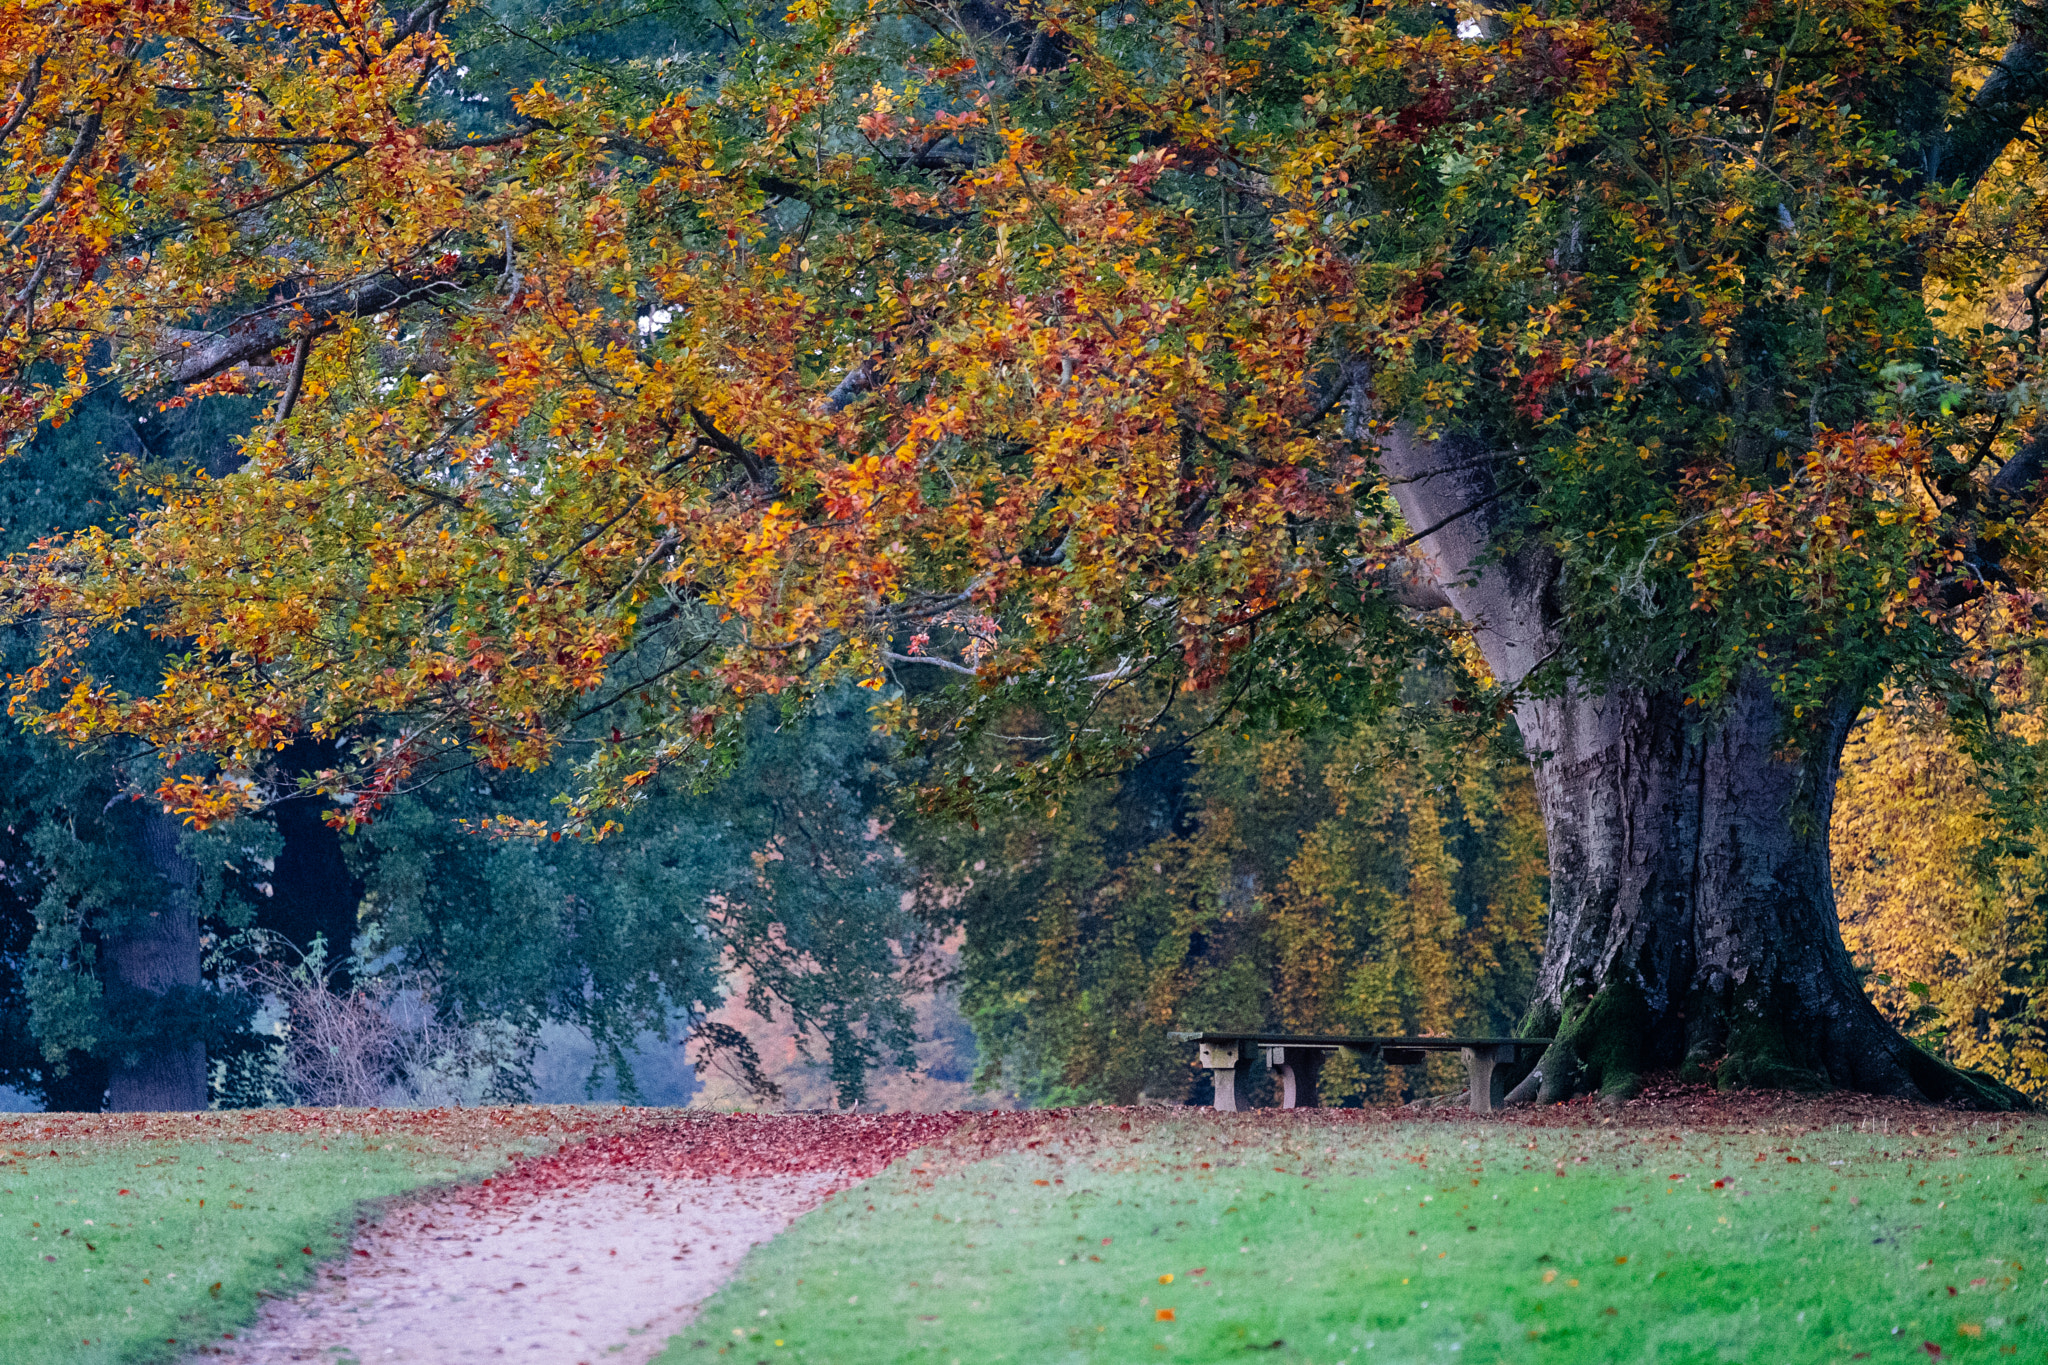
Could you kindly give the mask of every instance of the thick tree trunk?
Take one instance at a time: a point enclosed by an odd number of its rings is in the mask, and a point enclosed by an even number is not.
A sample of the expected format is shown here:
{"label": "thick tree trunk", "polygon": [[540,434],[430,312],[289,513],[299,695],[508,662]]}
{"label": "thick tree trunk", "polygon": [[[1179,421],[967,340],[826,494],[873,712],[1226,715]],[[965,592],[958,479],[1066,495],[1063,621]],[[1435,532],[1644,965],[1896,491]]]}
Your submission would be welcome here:
{"label": "thick tree trunk", "polygon": [[[1795,751],[1766,680],[1753,675],[1711,716],[1688,706],[1680,688],[1615,688],[1597,696],[1575,685],[1549,696],[1519,695],[1514,712],[1529,753],[1548,834],[1552,897],[1545,960],[1526,1031],[1558,1039],[1511,1098],[1556,1100],[1591,1091],[1626,1096],[1648,1070],[1674,1070],[1729,1086],[1849,1089],[2007,1108],[2020,1097],[1992,1081],[1958,1072],[1909,1043],[1870,1004],[1841,940],[1832,889],[1828,829],[1841,749],[1861,700],[1850,696],[1798,734]],[[1497,681],[1514,687],[1561,651],[1565,622],[1555,600],[1555,561],[1532,537],[1506,558],[1495,547],[1506,499],[1489,452],[1471,440],[1422,441],[1402,432],[1389,441],[1384,462],[1407,521],[1422,529],[1420,573],[1469,624]]]}
{"label": "thick tree trunk", "polygon": [[[196,991],[201,983],[200,929],[192,890],[196,870],[178,848],[180,828],[175,818],[153,810],[142,821],[142,848],[154,868],[171,885],[171,892],[158,909],[137,915],[103,941],[113,990],[140,991],[155,995]],[[108,1083],[107,1108],[111,1111],[194,1111],[207,1107],[206,1051],[202,1040],[187,1037],[160,1040],[132,1055],[114,1057]]]}

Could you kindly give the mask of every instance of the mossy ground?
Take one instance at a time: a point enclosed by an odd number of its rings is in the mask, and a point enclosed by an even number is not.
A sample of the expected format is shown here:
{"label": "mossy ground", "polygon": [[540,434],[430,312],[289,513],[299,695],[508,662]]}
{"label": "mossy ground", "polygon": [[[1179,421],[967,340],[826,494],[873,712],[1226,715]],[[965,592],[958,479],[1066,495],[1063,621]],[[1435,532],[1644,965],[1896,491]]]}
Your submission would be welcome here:
{"label": "mossy ground", "polygon": [[1918,1135],[1852,1127],[1773,1137],[1770,1130],[1554,1128],[1495,1121],[1393,1121],[1356,1115],[1143,1113],[1081,1112],[1029,1148],[969,1161],[940,1148],[904,1161],[811,1214],[752,1258],[662,1359],[665,1365],[720,1359],[831,1365],[1088,1361],[1747,1361],[2048,1359],[2048,1124],[1944,1115]]}

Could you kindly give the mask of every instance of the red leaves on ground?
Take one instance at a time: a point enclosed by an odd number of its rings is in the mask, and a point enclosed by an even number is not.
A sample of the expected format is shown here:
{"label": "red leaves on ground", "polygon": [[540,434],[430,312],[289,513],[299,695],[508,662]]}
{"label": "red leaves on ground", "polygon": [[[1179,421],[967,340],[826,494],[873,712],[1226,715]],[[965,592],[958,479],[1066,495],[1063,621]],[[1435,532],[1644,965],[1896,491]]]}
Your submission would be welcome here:
{"label": "red leaves on ground", "polygon": [[850,1182],[872,1176],[893,1161],[922,1146],[945,1143],[969,1158],[1022,1139],[1056,1119],[1051,1112],[1004,1114],[942,1113],[752,1115],[641,1111],[642,1120],[543,1155],[517,1160],[509,1171],[470,1189],[466,1197],[474,1205],[499,1205],[551,1192],[630,1179],[734,1177],[843,1171]]}

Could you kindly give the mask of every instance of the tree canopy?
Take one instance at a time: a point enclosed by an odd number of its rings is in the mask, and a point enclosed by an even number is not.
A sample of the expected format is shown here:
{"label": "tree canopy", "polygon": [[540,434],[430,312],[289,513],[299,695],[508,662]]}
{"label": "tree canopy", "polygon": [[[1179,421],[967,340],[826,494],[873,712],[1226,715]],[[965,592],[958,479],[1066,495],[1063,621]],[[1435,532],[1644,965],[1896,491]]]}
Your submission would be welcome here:
{"label": "tree canopy", "polygon": [[[1121,688],[1216,688],[1244,661],[1324,685],[1395,631],[1362,605],[1403,538],[1376,478],[1368,421],[1491,423],[1514,434],[1525,524],[1561,555],[1578,674],[1687,655],[1704,701],[1761,654],[1790,693],[1938,659],[2026,610],[2036,312],[1943,331],[1924,297],[1997,313],[2016,232],[2039,232],[2027,167],[1993,170],[2048,81],[2017,20],[1938,6],[1884,17],[1814,4],[1712,18],[1682,6],[1482,16],[1456,32],[1444,11],[1327,6],[1050,6],[1025,18],[810,4],[733,15],[727,51],[551,69],[520,90],[471,92],[463,51],[506,35],[452,2],[399,14],[371,5],[19,7],[0,59],[11,86],[8,362],[18,431],[110,383],[177,403],[269,388],[274,412],[212,476],[151,482],[136,519],[66,537],[14,568],[16,601],[51,625],[18,694],[68,737],[123,731],[222,764],[167,793],[202,820],[236,808],[277,744],[401,718],[336,791],[370,798],[453,739],[505,764],[544,758],[577,712],[612,704],[622,720],[586,763],[589,795],[611,800],[728,730],[742,698],[917,665],[1025,687],[1081,713]],[[93,672],[90,642],[138,621],[186,649],[157,687],[127,688]]]}
{"label": "tree canopy", "polygon": [[[167,756],[166,807],[201,825],[262,805],[291,782],[273,755],[304,737],[346,746],[310,783],[358,822],[412,780],[465,763],[538,769],[567,748],[577,773],[561,818],[504,833],[604,835],[655,778],[710,779],[732,758],[751,702],[853,681],[876,690],[879,717],[945,753],[926,805],[973,811],[992,795],[1037,796],[1145,749],[1176,705],[1211,717],[1371,715],[1420,652],[1455,674],[1453,706],[1516,716],[1537,766],[1552,855],[1591,869],[1559,892],[1533,1022],[1559,1032],[1543,1093],[1629,1085],[1650,1054],[1765,1082],[1817,1077],[1933,1094],[1964,1083],[1875,1038],[1834,927],[1825,853],[1838,750],[1862,702],[1889,680],[1938,699],[1990,774],[2027,766],[2026,736],[1999,721],[1998,685],[2039,641],[2042,174],[2029,130],[2048,89],[2037,13],[2025,5],[1555,3],[1507,12],[1328,3],[831,4],[590,12],[576,23],[643,26],[642,54],[586,61],[511,14],[449,1],[230,6],[190,3],[16,6],[1,29],[6,421],[23,438],[109,386],[171,406],[257,395],[263,419],[206,470],[122,472],[139,511],[51,538],[8,564],[8,602],[41,632],[12,689],[16,715],[73,742],[132,735]],[[1614,803],[1664,813],[1701,763],[1720,774],[1649,881],[1605,880]],[[124,679],[101,662],[109,638],[136,629],[173,650],[159,677]],[[1581,779],[1660,735],[1662,775],[1634,792]],[[1826,989],[1780,979],[1807,939],[1825,946]],[[1764,1001],[1797,997],[1835,1022],[1811,1028]],[[1772,859],[1768,894],[1742,867]],[[1583,1030],[1650,1043],[1594,1047]]]}
{"label": "tree canopy", "polygon": [[[1484,15],[1337,6],[1050,6],[1030,14],[811,5],[732,13],[725,50],[543,68],[523,89],[475,89],[464,53],[515,41],[516,25],[449,2],[396,13],[364,4],[18,7],[0,49],[11,155],[7,350],[18,433],[110,383],[172,403],[268,392],[272,413],[211,475],[148,480],[135,518],[64,537],[13,568],[15,601],[49,626],[17,699],[73,739],[119,731],[219,763],[166,790],[179,810],[209,820],[248,802],[276,745],[398,719],[332,788],[371,799],[454,740],[504,765],[544,759],[579,712],[613,706],[616,738],[589,751],[577,830],[661,765],[699,762],[749,697],[912,668],[960,671],[1078,719],[1038,770],[1133,723],[1086,724],[1118,690],[1350,685],[1402,628],[1375,610],[1405,536],[1376,477],[1370,423],[1488,422],[1513,434],[1525,533],[1553,547],[1580,626],[1557,665],[1584,675],[1687,657],[1702,701],[1761,655],[1789,693],[1938,661],[2028,614],[2037,300],[2006,295],[2014,244],[2040,232],[2027,147],[2001,161],[2048,80],[2018,19],[1941,5],[1884,16],[1812,3],[1741,14],[1657,6]],[[93,669],[91,642],[139,623],[183,648],[157,686],[127,687]],[[1944,331],[1927,294],[1981,320]]]}

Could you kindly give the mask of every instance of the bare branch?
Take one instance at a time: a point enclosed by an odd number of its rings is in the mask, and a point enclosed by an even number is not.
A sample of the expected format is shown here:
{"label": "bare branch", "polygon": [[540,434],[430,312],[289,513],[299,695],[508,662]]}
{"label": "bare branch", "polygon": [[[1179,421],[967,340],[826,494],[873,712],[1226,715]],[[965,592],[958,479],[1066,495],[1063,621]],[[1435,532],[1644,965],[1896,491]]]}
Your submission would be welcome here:
{"label": "bare branch", "polygon": [[884,650],[883,657],[886,661],[899,664],[918,664],[934,666],[955,672],[970,677],[979,677],[978,668],[957,663],[951,660],[936,656],[920,655],[908,655]]}

